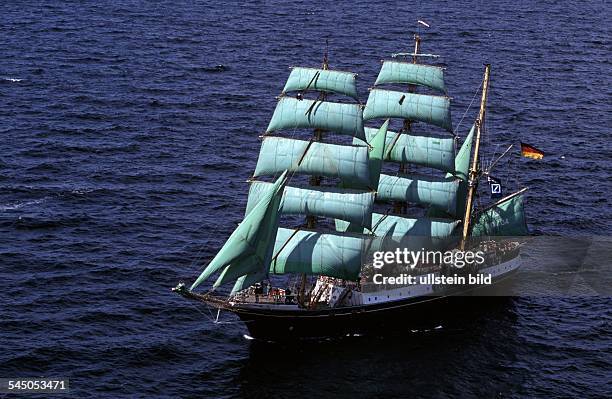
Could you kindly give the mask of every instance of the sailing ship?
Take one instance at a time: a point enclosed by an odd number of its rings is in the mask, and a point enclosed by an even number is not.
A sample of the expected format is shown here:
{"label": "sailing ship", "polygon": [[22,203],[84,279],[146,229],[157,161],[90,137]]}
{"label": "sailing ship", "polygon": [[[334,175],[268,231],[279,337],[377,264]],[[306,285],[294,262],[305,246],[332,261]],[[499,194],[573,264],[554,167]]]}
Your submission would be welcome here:
{"label": "sailing ship", "polygon": [[[251,337],[274,340],[367,333],[408,327],[441,311],[449,312],[467,294],[486,287],[482,284],[441,286],[429,281],[390,286],[375,284],[369,279],[373,272],[371,257],[373,252],[394,245],[399,248],[480,248],[493,260],[477,271],[491,276],[493,286],[510,277],[520,266],[520,244],[514,240],[492,241],[493,236],[519,236],[527,234],[523,205],[524,188],[487,206],[477,207],[478,183],[490,170],[481,167],[479,156],[489,87],[490,65],[485,66],[478,116],[460,147],[451,123],[451,99],[447,93],[444,68],[421,62],[438,56],[420,53],[421,37],[415,34],[414,52],[393,54],[382,66],[365,105],[358,102],[355,73],[329,69],[326,50],[321,68],[293,67],[265,132],[255,171],[249,181],[249,193],[244,219],[189,289],[182,281],[173,290],[185,297],[205,304],[217,310],[232,312],[244,321]],[[444,265],[426,264],[420,269],[436,278],[455,272]],[[218,277],[206,292],[197,292],[196,288],[214,275]],[[296,137],[298,130],[310,131],[309,138]],[[222,288],[231,282],[234,288],[224,294]],[[400,124],[395,132],[391,130],[392,124]]]}

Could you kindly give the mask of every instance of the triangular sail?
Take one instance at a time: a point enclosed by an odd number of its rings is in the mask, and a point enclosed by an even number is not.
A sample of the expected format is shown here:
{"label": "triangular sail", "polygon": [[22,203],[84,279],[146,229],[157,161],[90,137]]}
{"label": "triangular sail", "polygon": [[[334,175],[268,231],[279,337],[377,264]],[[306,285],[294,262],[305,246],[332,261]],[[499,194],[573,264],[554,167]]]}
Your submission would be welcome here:
{"label": "triangular sail", "polygon": [[289,77],[282,92],[283,94],[293,91],[305,91],[312,90],[342,94],[357,99],[358,97],[356,86],[356,74],[349,72],[331,70],[327,70],[315,68],[293,67]]}
{"label": "triangular sail", "polygon": [[283,96],[278,102],[275,110],[266,132],[273,132],[277,130],[300,128],[320,129],[337,133],[356,137],[365,141],[363,122],[362,107],[358,104],[341,103],[304,99],[299,99],[291,97]]}
{"label": "triangular sail", "polygon": [[444,77],[444,72],[443,68],[435,66],[419,64],[393,60],[385,60],[378,75],[375,85],[390,83],[407,84],[422,85],[442,92],[446,92]]}
{"label": "triangular sail", "polygon": [[378,187],[383,160],[385,152],[386,144],[387,131],[390,120],[386,120],[376,133],[368,141],[370,145],[369,159],[370,173],[370,179],[371,187]]}
{"label": "triangular sail", "polygon": [[455,176],[463,181],[467,181],[469,177],[469,170],[473,138],[475,129],[475,125],[473,125],[469,133],[461,147],[455,159],[454,165],[455,169]]}
{"label": "triangular sail", "polygon": [[265,271],[271,259],[273,246],[269,244],[274,241],[277,234],[279,214],[278,210],[282,192],[287,180],[287,174],[285,171],[276,181],[261,200],[245,218],[232,234],[221,249],[189,289],[193,290],[212,274],[224,268],[214,287],[249,273]]}

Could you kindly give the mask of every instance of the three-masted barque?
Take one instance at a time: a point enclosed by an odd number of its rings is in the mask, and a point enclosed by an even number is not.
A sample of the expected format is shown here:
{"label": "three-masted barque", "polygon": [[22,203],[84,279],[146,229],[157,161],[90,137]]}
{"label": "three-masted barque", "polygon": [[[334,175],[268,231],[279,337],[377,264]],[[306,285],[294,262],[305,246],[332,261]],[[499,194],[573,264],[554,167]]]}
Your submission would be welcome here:
{"label": "three-masted barque", "polygon": [[[474,206],[479,180],[488,173],[481,166],[479,155],[489,88],[490,65],[485,65],[479,114],[460,148],[451,123],[451,100],[447,93],[443,68],[420,61],[437,57],[420,53],[420,37],[416,34],[414,52],[396,54],[384,61],[365,105],[359,103],[354,73],[329,69],[326,53],[322,68],[293,67],[262,140],[258,161],[252,177],[244,219],[189,289],[181,282],[174,290],[185,297],[237,315],[244,321],[252,337],[267,339],[289,339],[297,337],[316,337],[389,331],[413,326],[441,312],[447,312],[465,295],[485,287],[481,284],[441,286],[428,281],[389,286],[373,283],[371,254],[391,248],[441,248],[459,250],[477,247],[483,249],[490,261],[477,271],[489,275],[492,286],[512,275],[520,265],[519,244],[512,241],[474,240],[475,237],[518,236],[527,234],[523,205],[523,189],[480,209]],[[427,264],[411,271],[437,277],[456,272],[441,264]],[[218,277],[206,293],[194,291],[213,275]],[[223,294],[219,287],[233,282],[231,292]],[[310,131],[309,137],[296,137],[297,129]]]}

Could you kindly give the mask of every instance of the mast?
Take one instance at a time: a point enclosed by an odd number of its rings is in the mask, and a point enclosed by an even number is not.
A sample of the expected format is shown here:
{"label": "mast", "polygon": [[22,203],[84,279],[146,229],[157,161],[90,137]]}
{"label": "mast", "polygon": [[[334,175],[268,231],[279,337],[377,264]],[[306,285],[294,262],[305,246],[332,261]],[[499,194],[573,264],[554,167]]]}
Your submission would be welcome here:
{"label": "mast", "polygon": [[486,64],[485,68],[481,101],[478,118],[476,121],[476,138],[474,151],[474,155],[469,175],[468,192],[464,219],[462,239],[461,244],[461,248],[464,249],[466,239],[469,233],[474,194],[476,190],[478,182],[479,166],[479,151],[481,134],[485,116],[486,105],[490,72],[490,64]]}
{"label": "mast", "polygon": [[[298,303],[305,305],[305,294],[306,288],[307,278],[306,274],[302,274],[301,277],[300,288],[298,292]],[[322,66],[322,70],[329,70],[328,55],[328,41],[326,38],[326,46]],[[308,229],[314,229],[316,226],[316,216],[306,216],[306,224]],[[322,140],[323,130],[319,129],[314,129],[314,135],[312,139],[313,142],[318,142]],[[321,182],[321,176],[312,176],[310,180],[310,186],[320,186]],[[328,95],[324,92],[321,92],[318,99],[320,101],[325,101]]]}
{"label": "mast", "polygon": [[[414,43],[414,51],[412,59],[412,64],[417,64],[417,55],[419,51],[421,38],[417,33],[414,36],[415,45]],[[407,206],[406,202],[399,202],[399,201],[395,203],[394,212],[398,214],[403,214],[407,213]],[[405,118],[403,127],[406,132],[411,132],[411,120]],[[400,162],[398,174],[402,174],[406,173],[406,163]],[[408,87],[408,92],[413,94],[416,90],[415,85],[410,84]],[[398,134],[395,139],[399,138]],[[395,144],[394,142],[391,147]]]}

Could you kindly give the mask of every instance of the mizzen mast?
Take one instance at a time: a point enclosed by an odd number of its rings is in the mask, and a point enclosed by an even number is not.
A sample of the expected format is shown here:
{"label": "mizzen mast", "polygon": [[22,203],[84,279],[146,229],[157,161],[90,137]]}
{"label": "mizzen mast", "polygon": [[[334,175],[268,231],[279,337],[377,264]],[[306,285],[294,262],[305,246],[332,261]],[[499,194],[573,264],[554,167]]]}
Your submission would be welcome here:
{"label": "mizzen mast", "polygon": [[471,168],[470,169],[468,185],[468,191],[463,226],[462,241],[461,245],[463,250],[469,231],[473,204],[474,194],[477,188],[479,171],[479,153],[481,134],[484,122],[490,73],[490,64],[486,64],[484,73],[482,94],[478,118],[476,121],[476,134],[474,152]]}

